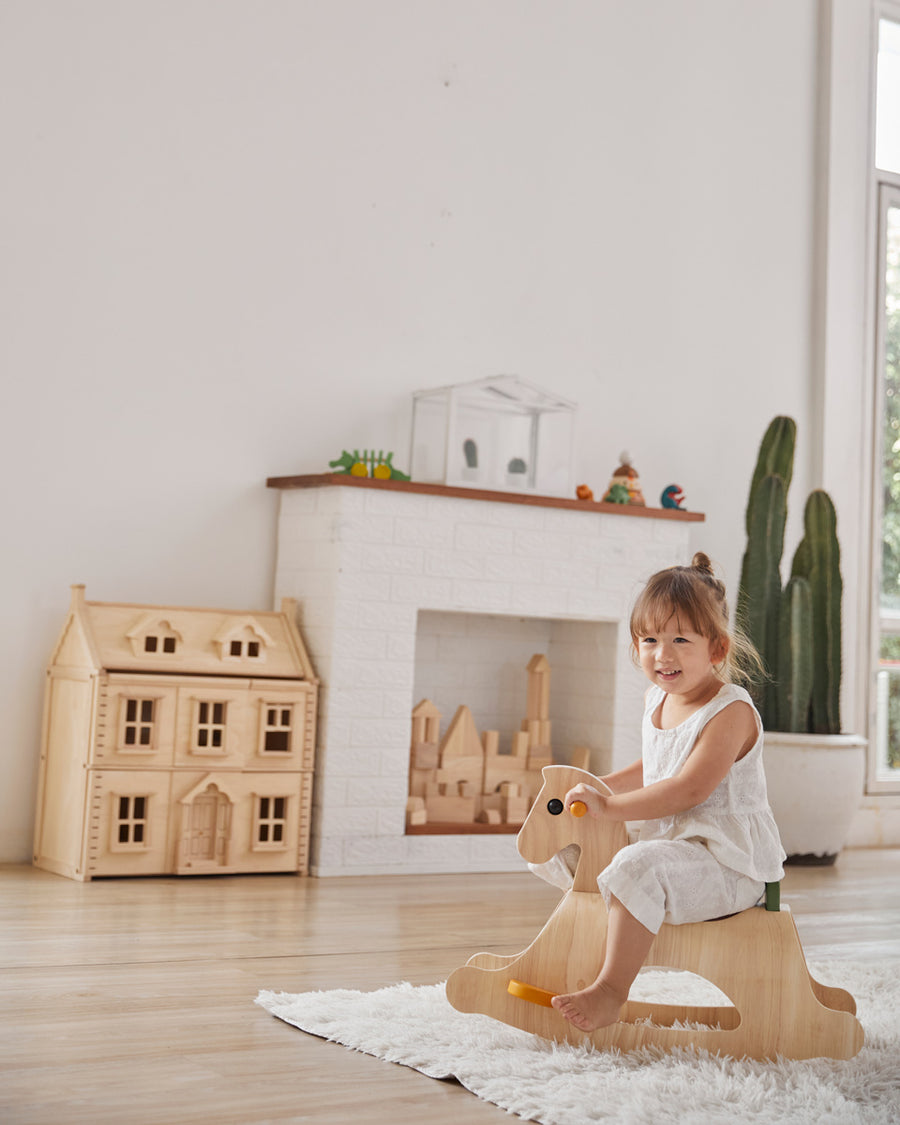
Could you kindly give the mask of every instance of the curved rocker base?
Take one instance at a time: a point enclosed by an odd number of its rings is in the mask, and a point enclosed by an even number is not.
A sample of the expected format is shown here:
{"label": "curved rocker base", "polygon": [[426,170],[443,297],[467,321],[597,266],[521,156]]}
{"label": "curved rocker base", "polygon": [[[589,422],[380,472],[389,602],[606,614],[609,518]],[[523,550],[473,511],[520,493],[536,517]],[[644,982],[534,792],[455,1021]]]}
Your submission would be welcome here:
{"label": "curved rocker base", "polygon": [[[574,890],[567,892],[541,932],[526,950],[510,958],[480,952],[449,976],[446,987],[449,1002],[460,1011],[481,1013],[552,1040],[592,1044],[597,1048],[627,1051],[650,1046],[659,1048],[692,1047],[732,1056],[761,1059],[829,1057],[847,1059],[858,1053],[865,1039],[852,996],[843,990],[822,985],[810,976],[790,910],[770,911],[757,907],[725,919],[679,926],[664,925],[653,943],[646,966],[692,972],[716,985],[735,1005],[717,1007],[628,1002],[613,1026],[588,1033],[580,1031],[553,1008],[509,993],[510,979],[551,994],[576,991],[595,979],[602,963],[607,919],[605,904],[600,894]],[[705,1027],[675,1027],[680,1023],[701,1024]]]}

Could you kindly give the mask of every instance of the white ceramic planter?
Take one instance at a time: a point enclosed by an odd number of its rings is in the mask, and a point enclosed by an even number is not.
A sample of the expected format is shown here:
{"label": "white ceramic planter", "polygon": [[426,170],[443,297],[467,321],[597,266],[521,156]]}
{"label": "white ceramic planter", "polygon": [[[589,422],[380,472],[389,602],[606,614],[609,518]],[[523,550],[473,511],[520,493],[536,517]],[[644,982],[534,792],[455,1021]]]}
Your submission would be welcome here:
{"label": "white ceramic planter", "polygon": [[766,731],[764,761],[769,799],[788,857],[803,862],[832,864],[846,841],[852,821],[860,806],[864,791],[867,740],[855,735],[822,736],[803,734],[786,734]]}

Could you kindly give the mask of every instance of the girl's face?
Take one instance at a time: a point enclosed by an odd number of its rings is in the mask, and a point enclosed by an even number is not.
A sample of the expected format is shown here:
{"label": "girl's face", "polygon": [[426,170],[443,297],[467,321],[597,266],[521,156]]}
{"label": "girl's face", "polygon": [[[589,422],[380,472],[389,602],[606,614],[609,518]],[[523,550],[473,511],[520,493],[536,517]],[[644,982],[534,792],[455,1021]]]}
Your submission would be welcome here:
{"label": "girl's face", "polygon": [[718,679],[714,665],[723,658],[722,646],[695,632],[683,629],[675,614],[657,632],[638,636],[636,644],[641,668],[648,679],[668,693],[690,697],[694,692],[707,690],[711,679]]}

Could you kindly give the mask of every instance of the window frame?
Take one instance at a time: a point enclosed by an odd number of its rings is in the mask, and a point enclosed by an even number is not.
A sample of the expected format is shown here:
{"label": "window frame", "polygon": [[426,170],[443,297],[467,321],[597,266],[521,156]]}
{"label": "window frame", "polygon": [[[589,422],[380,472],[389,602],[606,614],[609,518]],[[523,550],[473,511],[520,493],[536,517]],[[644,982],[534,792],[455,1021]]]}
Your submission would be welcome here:
{"label": "window frame", "polygon": [[[872,600],[869,684],[871,717],[866,791],[873,794],[900,794],[900,769],[891,777],[883,766],[881,750],[883,729],[880,675],[882,668],[880,655],[882,635],[900,635],[900,611],[885,610],[881,606],[883,495],[882,433],[885,419],[886,338],[886,308],[887,218],[889,210],[896,208],[900,213],[900,175],[876,168],[872,161],[877,207],[877,220],[875,224],[874,260],[876,277],[873,324],[874,353],[872,366],[875,389],[873,419],[873,519],[871,582]],[[877,27],[884,15],[880,8],[876,15],[876,55],[877,51]],[[900,6],[892,18],[900,25]]]}
{"label": "window frame", "polygon": [[[291,846],[288,832],[291,796],[284,794],[254,794],[253,821],[251,852],[287,852]],[[263,824],[271,830],[277,827],[281,827],[281,840],[271,839],[264,841],[259,838]],[[283,816],[277,817],[274,812],[277,800],[283,802]],[[262,806],[264,801],[271,802],[266,816],[263,816]]]}
{"label": "window frame", "polygon": [[900,190],[900,174],[877,168],[876,155],[878,61],[881,20],[900,24],[900,0],[872,0],[870,7],[868,156],[868,221],[866,230],[867,272],[865,391],[868,428],[865,436],[863,465],[868,471],[869,493],[865,507],[869,521],[864,538],[869,557],[860,559],[860,578],[868,578],[867,598],[859,604],[868,628],[857,651],[860,699],[866,702],[868,748],[865,792],[871,797],[869,808],[900,809],[900,770],[896,778],[888,777],[881,767],[880,743],[880,658],[882,633],[894,633],[893,613],[881,609],[883,526],[883,431],[885,411],[885,375],[886,337],[885,328],[886,218],[894,193]]}
{"label": "window frame", "polygon": [[[197,757],[212,757],[219,758],[227,756],[229,752],[228,739],[229,703],[234,701],[227,699],[217,699],[199,695],[191,699],[190,755]],[[212,732],[217,729],[221,731],[221,743],[218,747],[213,745],[201,746],[199,740],[201,728]],[[201,708],[206,705],[214,716],[216,706],[222,706],[222,722],[217,724],[213,716],[206,723],[201,722]]]}
{"label": "window frame", "polygon": [[[147,792],[139,793],[112,793],[112,815],[110,819],[109,851],[117,853],[143,853],[151,850],[151,819],[150,814],[151,794]],[[138,799],[144,801],[142,817],[135,817],[135,803]],[[143,827],[142,838],[139,842],[133,839],[134,827],[139,824]],[[126,842],[119,839],[122,825],[129,825],[129,838]],[[121,804],[124,800],[128,802],[128,815],[123,818],[121,814]]]}
{"label": "window frame", "polygon": [[[271,760],[285,760],[295,754],[297,748],[296,741],[299,733],[298,726],[298,706],[296,701],[284,702],[272,702],[262,698],[259,704],[260,709],[259,720],[259,733],[257,753],[262,757]],[[288,736],[288,749],[266,749],[267,733],[286,731]],[[283,712],[290,712],[290,722],[286,727],[282,721],[272,725],[268,721],[268,713],[271,709],[281,714],[278,717],[283,718]]]}
{"label": "window frame", "polygon": [[[137,694],[129,690],[119,694],[119,712],[118,719],[116,753],[123,755],[152,756],[157,752],[159,737],[159,712],[161,700],[159,696],[144,694]],[[133,724],[139,731],[142,726],[150,727],[150,739],[148,743],[127,743],[126,738],[126,729]],[[139,717],[132,720],[128,718],[128,705],[133,702],[138,705],[139,712],[143,703],[151,703],[153,712],[152,719],[145,721]]]}

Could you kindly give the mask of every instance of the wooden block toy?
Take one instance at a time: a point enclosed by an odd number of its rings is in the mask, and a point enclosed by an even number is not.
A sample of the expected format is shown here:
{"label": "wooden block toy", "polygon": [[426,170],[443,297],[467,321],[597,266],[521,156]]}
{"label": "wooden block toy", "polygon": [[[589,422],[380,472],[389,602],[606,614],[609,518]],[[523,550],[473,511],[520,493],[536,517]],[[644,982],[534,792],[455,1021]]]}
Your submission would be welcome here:
{"label": "wooden block toy", "polygon": [[411,761],[413,769],[422,770],[432,770],[437,768],[439,757],[439,748],[437,743],[415,743],[411,748]]}
{"label": "wooden block toy", "polygon": [[576,747],[572,753],[570,765],[576,768],[590,773],[590,750],[586,747]]}
{"label": "wooden block toy", "polygon": [[460,706],[454,716],[440,744],[440,757],[441,767],[446,769],[454,759],[482,759],[484,753],[482,744],[470,710],[467,706]]}
{"label": "wooden block toy", "polygon": [[512,755],[516,757],[527,759],[529,751],[529,736],[527,731],[518,731],[513,734],[512,745]]}
{"label": "wooden block toy", "polygon": [[71,605],[47,669],[44,716],[33,859],[35,865],[82,882],[101,876],[307,871],[318,683],[296,623],[297,602],[286,598],[278,612],[237,611],[86,601],[84,586],[73,586]]}
{"label": "wooden block toy", "polygon": [[412,743],[429,743],[438,744],[441,713],[429,699],[423,699],[414,708],[412,714]]}
{"label": "wooden block toy", "polygon": [[[755,907],[724,919],[685,925],[664,924],[656,937],[645,965],[693,973],[712,981],[733,1003],[714,1007],[627,1001],[614,1025],[592,1032],[581,1032],[548,1003],[552,996],[577,990],[598,976],[607,926],[606,907],[595,878],[627,840],[624,824],[564,813],[564,795],[580,781],[604,789],[603,782],[586,771],[558,764],[544,770],[544,784],[517,838],[518,851],[527,862],[545,863],[570,843],[581,848],[572,890],[567,892],[540,933],[523,952],[509,957],[480,952],[450,975],[445,989],[449,1002],[460,1011],[481,1013],[551,1040],[588,1043],[601,1050],[670,1049],[689,1047],[741,1058],[767,1059],[829,1057],[847,1060],[858,1053],[864,1042],[863,1030],[855,1016],[855,1002],[847,991],[822,984],[810,976],[790,910]],[[704,1025],[700,1027],[675,1026],[687,1023]]]}
{"label": "wooden block toy", "polygon": [[464,758],[451,758],[446,765],[439,766],[434,772],[435,779],[445,785],[455,786],[462,782],[470,782],[476,785],[480,792],[483,783],[484,761],[480,755]]}
{"label": "wooden block toy", "polygon": [[527,667],[528,676],[526,694],[526,714],[529,719],[547,719],[549,714],[550,670],[549,662],[544,654],[535,654],[531,659]]}
{"label": "wooden block toy", "polygon": [[[458,707],[444,735],[440,738],[440,712],[429,699],[422,699],[412,711],[409,794],[427,798],[462,796],[475,801],[473,825],[483,810],[496,811],[505,823],[520,824],[542,783],[541,770],[553,761],[549,712],[550,665],[544,654],[534,654],[527,667],[526,714],[519,731],[512,732],[510,753],[500,753],[500,733],[492,729],[479,734],[470,709],[463,705]],[[429,808],[429,821],[440,819]],[[503,789],[508,783],[516,787],[512,790]]]}
{"label": "wooden block toy", "polygon": [[517,824],[522,824],[528,815],[529,807],[527,798],[505,798],[503,802],[502,815],[504,823],[516,825]]}
{"label": "wooden block toy", "polygon": [[522,823],[528,814],[529,806],[528,798],[522,795],[521,785],[512,783],[506,783],[501,786],[501,810],[504,823],[516,824]]}
{"label": "wooden block toy", "polygon": [[498,825],[502,822],[502,817],[499,809],[483,809],[477,815],[476,822],[485,824]]}
{"label": "wooden block toy", "polygon": [[499,732],[495,730],[488,730],[483,732],[482,739],[483,749],[485,756],[497,755],[499,747]]}
{"label": "wooden block toy", "polygon": [[427,813],[424,798],[415,797],[411,797],[407,800],[406,809],[406,821],[408,825],[423,825],[427,823]]}
{"label": "wooden block toy", "polygon": [[455,795],[444,795],[440,796],[429,796],[425,798],[426,809],[429,822],[464,823],[474,823],[476,810],[476,803],[474,798],[468,798]]}
{"label": "wooden block toy", "polygon": [[484,794],[491,794],[499,791],[500,786],[505,782],[515,779],[520,780],[524,778],[527,766],[527,758],[522,756],[518,757],[508,754],[503,754],[485,760],[483,790]]}

